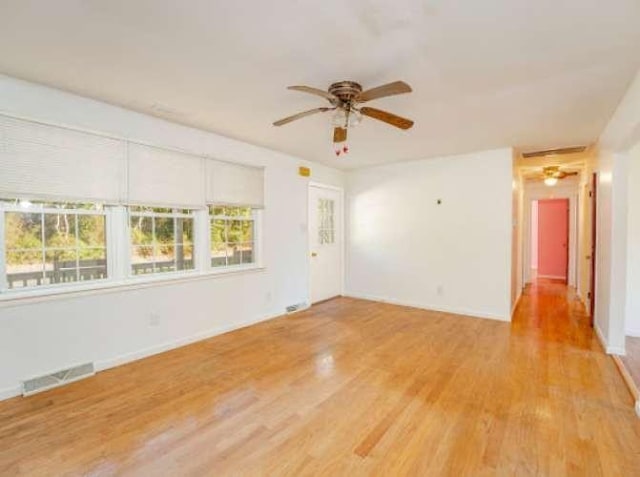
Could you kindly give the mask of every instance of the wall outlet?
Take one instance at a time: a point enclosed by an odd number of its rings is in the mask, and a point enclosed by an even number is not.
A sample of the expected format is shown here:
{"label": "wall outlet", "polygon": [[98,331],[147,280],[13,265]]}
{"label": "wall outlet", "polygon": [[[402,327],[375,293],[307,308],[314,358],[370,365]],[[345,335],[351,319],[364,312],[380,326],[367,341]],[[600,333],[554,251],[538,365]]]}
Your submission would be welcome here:
{"label": "wall outlet", "polygon": [[155,312],[151,312],[149,315],[149,325],[152,326],[159,326],[160,322],[160,317],[159,313]]}
{"label": "wall outlet", "polygon": [[443,296],[444,292],[444,290],[443,285],[438,285],[436,289],[436,292],[438,296]]}

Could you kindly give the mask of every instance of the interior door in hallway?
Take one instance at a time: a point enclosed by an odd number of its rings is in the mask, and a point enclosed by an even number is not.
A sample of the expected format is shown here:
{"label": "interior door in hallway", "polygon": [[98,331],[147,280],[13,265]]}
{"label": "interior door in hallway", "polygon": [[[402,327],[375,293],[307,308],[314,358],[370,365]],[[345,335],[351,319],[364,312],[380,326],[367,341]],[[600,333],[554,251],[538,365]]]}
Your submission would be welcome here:
{"label": "interior door in hallway", "polygon": [[547,278],[568,279],[568,253],[569,231],[569,199],[550,199],[548,200],[540,200],[538,204],[538,276]]}
{"label": "interior door in hallway", "polygon": [[311,185],[309,189],[309,246],[311,255],[310,274],[310,293],[311,303],[322,301],[342,294],[342,195],[340,190],[333,188],[316,185]]}

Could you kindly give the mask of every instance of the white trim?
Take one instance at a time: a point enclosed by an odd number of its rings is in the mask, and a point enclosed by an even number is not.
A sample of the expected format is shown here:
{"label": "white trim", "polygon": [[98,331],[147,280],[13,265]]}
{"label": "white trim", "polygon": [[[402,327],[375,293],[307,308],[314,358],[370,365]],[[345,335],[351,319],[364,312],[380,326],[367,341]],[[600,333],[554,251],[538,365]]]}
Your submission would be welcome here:
{"label": "white trim", "polygon": [[594,328],[596,335],[606,354],[611,355],[615,355],[622,356],[626,355],[626,351],[624,347],[610,346],[608,345],[600,328],[597,322],[594,322]]}
{"label": "white trim", "polygon": [[523,290],[521,289],[520,289],[512,307],[511,312],[511,319],[513,319],[514,314],[518,306],[523,294]]}
{"label": "white trim", "polygon": [[23,395],[22,394],[22,385],[20,384],[15,386],[2,389],[0,389],[0,401]]}
{"label": "white trim", "polygon": [[548,275],[542,275],[538,274],[537,277],[538,278],[552,279],[567,280],[567,276]]}
{"label": "white trim", "polygon": [[350,291],[346,291],[344,295],[348,297],[397,305],[404,306],[438,312],[448,313],[475,318],[488,319],[505,322],[510,322],[512,318],[496,314],[461,308],[441,306],[399,300],[391,298],[365,294]]}
{"label": "white trim", "polygon": [[265,267],[250,264],[251,266],[238,266],[215,270],[166,273],[128,278],[123,280],[103,282],[99,281],[92,282],[85,285],[70,284],[68,287],[64,286],[33,288],[25,291],[17,290],[4,293],[0,296],[0,308],[15,306],[58,299],[65,299],[83,296],[134,290],[158,286],[177,284],[199,280],[215,279],[238,274],[265,271]]}
{"label": "white trim", "polygon": [[594,330],[599,341],[603,349],[606,351],[607,347],[607,344],[603,334],[600,328],[598,323],[594,321]]}
{"label": "white trim", "polygon": [[[136,361],[150,356],[181,347],[238,329],[244,328],[261,322],[270,320],[282,316],[286,315],[281,312],[271,312],[252,319],[245,320],[241,322],[229,325],[216,327],[182,338],[139,350],[106,359],[94,361],[94,366],[95,374],[105,370]],[[0,390],[0,401],[22,395],[22,383],[18,385]]]}
{"label": "white trim", "polygon": [[0,207],[0,290],[8,290],[8,284],[6,272],[6,263],[7,257],[5,251],[6,244],[5,243],[5,215],[2,204]]}
{"label": "white trim", "polygon": [[523,239],[523,271],[525,283],[532,283],[531,250],[531,237],[532,229],[531,222],[532,218],[531,214],[532,202],[537,201],[555,199],[567,199],[569,203],[569,212],[568,257],[569,261],[567,269],[568,277],[553,277],[567,280],[568,285],[576,288],[580,282],[580,258],[583,254],[581,247],[581,230],[579,226],[579,203],[580,187],[578,183],[571,182],[555,187],[539,186],[531,184],[525,184],[523,198],[524,205],[523,210],[523,221],[525,229]]}
{"label": "white trim", "polygon": [[322,183],[309,180],[307,188],[307,249],[308,271],[308,298],[307,303],[311,306],[313,305],[311,297],[311,268],[312,264],[311,259],[311,236],[309,232],[310,220],[309,214],[310,206],[309,200],[311,187],[322,188],[338,192],[340,199],[340,289],[340,294],[345,296],[345,282],[346,266],[345,262],[346,254],[346,245],[345,214],[346,208],[344,188],[337,186]]}
{"label": "white trim", "polygon": [[610,346],[606,348],[606,353],[609,355],[625,356],[626,354],[626,350],[622,347]]}
{"label": "white trim", "polygon": [[344,190],[342,187],[318,182],[314,181],[309,181],[308,185],[310,186],[323,188],[332,190],[340,192],[343,192]]}
{"label": "white trim", "polygon": [[635,337],[640,337],[640,328],[627,328],[625,334],[626,336]]}
{"label": "white trim", "polygon": [[232,331],[246,327],[284,315],[282,312],[273,312],[261,316],[230,325],[220,326],[185,337],[170,341],[157,345],[106,359],[98,360],[94,363],[96,372],[102,371],[138,360],[170,350],[178,348]]}
{"label": "white trim", "polygon": [[635,404],[635,411],[637,416],[640,417],[640,400],[637,400]]}

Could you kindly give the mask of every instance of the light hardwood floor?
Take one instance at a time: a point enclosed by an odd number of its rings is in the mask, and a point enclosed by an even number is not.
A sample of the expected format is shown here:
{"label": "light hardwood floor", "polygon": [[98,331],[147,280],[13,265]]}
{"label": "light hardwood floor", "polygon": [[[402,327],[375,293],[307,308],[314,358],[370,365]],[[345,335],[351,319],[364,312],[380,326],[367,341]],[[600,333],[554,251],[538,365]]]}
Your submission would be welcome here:
{"label": "light hardwood floor", "polygon": [[546,282],[528,289],[511,324],[345,298],[329,301],[301,314],[276,319],[98,374],[93,378],[25,399],[19,398],[0,403],[0,475],[258,475],[391,476],[414,475],[640,475],[640,421],[635,417],[630,396],[612,360],[602,352],[581,306],[562,285]]}
{"label": "light hardwood floor", "polygon": [[636,390],[640,390],[640,337],[626,337],[626,341],[625,345],[626,355],[620,358],[634,384]]}

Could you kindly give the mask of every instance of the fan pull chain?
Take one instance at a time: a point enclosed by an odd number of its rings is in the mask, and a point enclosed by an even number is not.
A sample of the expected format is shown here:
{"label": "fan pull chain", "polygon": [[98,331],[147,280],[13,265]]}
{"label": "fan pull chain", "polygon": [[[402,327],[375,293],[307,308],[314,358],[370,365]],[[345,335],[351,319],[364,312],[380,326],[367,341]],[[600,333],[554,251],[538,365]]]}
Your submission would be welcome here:
{"label": "fan pull chain", "polygon": [[345,143],[341,143],[345,145],[342,145],[339,143],[334,143],[334,148],[336,156],[338,156],[345,155],[349,153],[349,148],[347,144]]}

